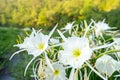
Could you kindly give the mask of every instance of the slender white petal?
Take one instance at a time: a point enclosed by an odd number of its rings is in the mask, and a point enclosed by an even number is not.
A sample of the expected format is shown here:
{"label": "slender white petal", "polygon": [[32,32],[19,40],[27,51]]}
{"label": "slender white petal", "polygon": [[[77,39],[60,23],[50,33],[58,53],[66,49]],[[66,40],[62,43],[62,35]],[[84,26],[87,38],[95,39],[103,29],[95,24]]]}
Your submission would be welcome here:
{"label": "slender white petal", "polygon": [[[88,79],[89,78],[92,72],[92,71],[91,69],[88,75]],[[93,66],[93,68],[94,68],[94,67]]]}
{"label": "slender white petal", "polygon": [[24,72],[24,76],[25,76],[28,68],[33,61],[36,57],[33,57],[27,65]]}
{"label": "slender white petal", "polygon": [[49,34],[49,39],[51,37],[56,28],[57,28],[58,24],[56,24],[54,28],[53,28]]}
{"label": "slender white petal", "polygon": [[32,30],[33,30],[31,35],[35,35],[34,34],[36,35],[37,33],[35,29],[33,27]]}
{"label": "slender white petal", "polygon": [[74,80],[78,80],[78,69],[77,69],[74,74],[73,79]]}
{"label": "slender white petal", "polygon": [[84,80],[89,80],[89,78],[87,74],[87,70],[88,69],[84,68]]}
{"label": "slender white petal", "polygon": [[57,30],[59,34],[64,41],[66,41],[66,39],[64,35],[63,35],[61,31]]}
{"label": "slender white petal", "polygon": [[120,77],[120,74],[116,75],[113,77]]}
{"label": "slender white petal", "polygon": [[9,60],[11,60],[15,55],[20,53],[21,52],[26,50],[27,49],[22,49],[12,54]]}
{"label": "slender white petal", "polygon": [[75,68],[72,68],[69,78],[69,80],[73,80]]}
{"label": "slender white petal", "polygon": [[80,70],[80,80],[83,80],[82,76],[82,72]]}
{"label": "slender white petal", "polygon": [[100,46],[93,48],[92,49],[93,51],[96,50],[108,47],[112,46],[116,43],[114,41],[113,43],[107,44]]}
{"label": "slender white petal", "polygon": [[100,77],[104,80],[105,80],[107,79],[98,72],[86,61],[85,63],[89,66],[88,67]]}
{"label": "slender white petal", "polygon": [[37,76],[38,77],[36,73],[36,71],[33,66],[33,69],[34,79],[37,80]]}
{"label": "slender white petal", "polygon": [[[39,71],[41,71],[42,64],[42,60],[41,62],[42,59],[38,59],[34,61],[33,66],[33,72],[35,80],[39,80]],[[37,68],[38,70],[38,75],[37,75],[36,71],[37,73]],[[35,63],[38,61],[39,61],[39,63]]]}
{"label": "slender white petal", "polygon": [[36,32],[39,33],[43,30],[41,29]]}
{"label": "slender white petal", "polygon": [[85,31],[84,36],[85,37],[92,24],[94,22],[92,21],[89,25]]}
{"label": "slender white petal", "polygon": [[53,65],[51,64],[46,52],[45,53],[45,58],[48,66],[50,67],[53,72],[54,70],[55,69],[51,66]]}
{"label": "slender white petal", "polygon": [[64,44],[62,43],[58,43],[60,44],[56,44],[49,47],[55,47],[62,46]]}

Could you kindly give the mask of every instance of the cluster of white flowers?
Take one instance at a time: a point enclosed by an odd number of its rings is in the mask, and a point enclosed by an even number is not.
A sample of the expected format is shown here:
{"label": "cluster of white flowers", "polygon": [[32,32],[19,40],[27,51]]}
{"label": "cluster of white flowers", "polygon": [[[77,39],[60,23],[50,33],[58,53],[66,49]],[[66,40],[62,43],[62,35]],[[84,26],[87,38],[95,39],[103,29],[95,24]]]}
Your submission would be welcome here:
{"label": "cluster of white flowers", "polygon": [[[24,75],[26,75],[26,72],[29,66],[32,62],[36,62],[38,63],[34,64],[33,71],[33,77],[37,80],[80,80],[84,78],[84,80],[87,78],[88,79],[95,76],[90,76],[90,74],[94,73],[102,79],[107,80],[109,77],[114,76],[113,73],[116,72],[115,75],[119,75],[120,73],[120,40],[119,38],[115,38],[114,35],[110,35],[105,31],[110,30],[111,30],[111,27],[103,21],[96,22],[93,20],[91,20],[91,24],[90,22],[89,26],[85,20],[84,23],[80,25],[79,24],[75,24],[75,20],[71,23],[67,23],[66,27],[59,30],[57,28],[57,32],[58,32],[60,36],[52,37],[58,25],[57,25],[52,29],[48,35],[43,34],[41,30],[37,31],[33,29],[31,34],[26,37],[23,42],[23,43],[15,45],[13,46],[19,47],[20,50],[16,52],[12,55],[10,59],[12,59],[14,55],[15,55],[23,51],[27,51],[29,56],[30,55],[34,55],[30,62],[26,66]],[[90,68],[92,70],[87,69],[89,73],[88,75],[84,69],[86,70],[86,68]],[[38,59],[38,56],[40,56],[40,59]],[[83,77],[82,73],[85,73]],[[119,76],[115,77],[118,78]]]}

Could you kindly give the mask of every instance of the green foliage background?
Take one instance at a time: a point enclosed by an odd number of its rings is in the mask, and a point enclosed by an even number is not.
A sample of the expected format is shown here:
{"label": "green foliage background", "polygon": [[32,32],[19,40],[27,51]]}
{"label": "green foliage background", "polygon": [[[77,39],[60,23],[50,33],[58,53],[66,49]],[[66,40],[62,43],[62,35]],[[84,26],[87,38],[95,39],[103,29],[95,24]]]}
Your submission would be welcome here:
{"label": "green foliage background", "polygon": [[[74,20],[79,22],[79,21],[84,19],[89,20],[92,18],[96,20],[102,20],[105,18],[108,23],[112,24],[112,26],[118,26],[119,30],[120,29],[119,20],[120,14],[119,16],[120,10],[120,5],[119,7],[120,1],[120,0],[0,0],[0,25],[3,26],[21,27],[41,27],[45,29],[51,29],[51,26],[56,25],[54,24],[59,23],[62,28],[66,23]],[[115,17],[116,16],[118,17]]]}
{"label": "green foliage background", "polygon": [[23,52],[18,55],[14,55],[16,56],[11,60],[9,60],[10,56],[19,49],[15,47],[12,46],[16,44],[17,44],[16,39],[18,39],[18,35],[21,36],[26,36],[24,31],[22,29],[20,30],[16,28],[0,28],[0,80],[1,80],[1,77],[4,76],[10,75],[11,76],[16,80],[29,80],[31,79],[30,75],[32,74],[32,63],[31,66],[30,65],[29,69],[26,76],[24,78],[24,74],[23,76],[25,68],[28,62],[31,60],[32,56],[28,56],[27,52]]}

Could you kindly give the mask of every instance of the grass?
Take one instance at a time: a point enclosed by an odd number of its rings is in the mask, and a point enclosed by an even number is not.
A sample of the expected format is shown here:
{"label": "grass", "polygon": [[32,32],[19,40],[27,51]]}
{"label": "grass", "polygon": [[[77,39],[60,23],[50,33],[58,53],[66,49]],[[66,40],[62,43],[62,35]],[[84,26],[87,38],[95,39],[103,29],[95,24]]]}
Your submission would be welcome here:
{"label": "grass", "polygon": [[3,68],[5,63],[8,59],[9,55],[14,51],[13,47],[13,43],[14,45],[16,41],[14,40],[17,38],[17,34],[19,30],[13,30],[13,28],[7,28],[9,29],[5,28],[0,28],[0,59],[2,59],[2,63],[0,60],[1,65],[0,63],[0,69],[2,69]]}
{"label": "grass", "polygon": [[[12,46],[15,44],[17,44],[16,40],[18,37],[18,35],[24,35],[24,31],[19,29],[11,28],[2,28],[1,26],[0,31],[0,71],[3,72],[1,71],[7,68],[10,68],[11,75],[17,80],[30,80],[30,74],[32,73],[29,73],[33,71],[31,70],[29,70],[27,76],[25,77],[23,76],[24,70],[26,66],[26,65],[31,58],[31,56],[27,56],[26,52],[21,53],[23,54],[17,55],[16,56],[18,60],[18,63],[17,61],[13,61],[14,59],[14,58],[10,61],[9,59],[12,54],[19,49]],[[17,65],[14,65],[15,64]]]}

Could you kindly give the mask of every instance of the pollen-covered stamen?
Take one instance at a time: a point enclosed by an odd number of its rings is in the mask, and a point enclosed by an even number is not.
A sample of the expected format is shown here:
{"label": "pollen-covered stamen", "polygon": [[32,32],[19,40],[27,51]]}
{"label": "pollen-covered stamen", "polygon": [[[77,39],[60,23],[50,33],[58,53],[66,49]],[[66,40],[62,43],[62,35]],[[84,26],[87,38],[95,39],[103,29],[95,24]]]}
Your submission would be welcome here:
{"label": "pollen-covered stamen", "polygon": [[43,50],[44,48],[44,43],[40,43],[38,47],[39,50]]}
{"label": "pollen-covered stamen", "polygon": [[25,33],[28,37],[29,35],[29,34],[26,30]]}
{"label": "pollen-covered stamen", "polygon": [[20,43],[19,39],[16,39],[16,41],[19,45]]}
{"label": "pollen-covered stamen", "polygon": [[39,73],[39,76],[42,78],[46,77],[45,76],[45,74],[43,73]]}
{"label": "pollen-covered stamen", "polygon": [[22,43],[22,39],[20,35],[18,35],[18,39],[16,39],[17,43],[20,44]]}
{"label": "pollen-covered stamen", "polygon": [[56,69],[55,69],[53,73],[55,75],[53,76],[58,76],[60,73],[60,71]]}
{"label": "pollen-covered stamen", "polygon": [[78,49],[74,49],[73,51],[73,55],[75,59],[76,58],[80,56],[82,52],[81,51],[79,48]]}

